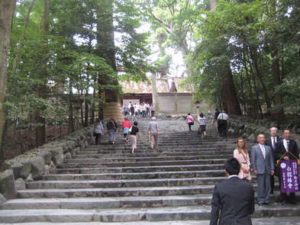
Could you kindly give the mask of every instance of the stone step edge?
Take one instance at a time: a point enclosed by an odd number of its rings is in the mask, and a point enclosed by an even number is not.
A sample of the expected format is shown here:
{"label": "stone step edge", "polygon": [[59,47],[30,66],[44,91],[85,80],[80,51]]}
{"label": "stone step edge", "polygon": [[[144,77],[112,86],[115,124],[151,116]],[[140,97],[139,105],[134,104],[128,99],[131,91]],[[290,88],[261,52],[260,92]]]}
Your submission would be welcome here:
{"label": "stone step edge", "polygon": [[[145,220],[150,221],[164,221],[172,219],[172,215],[178,218],[179,214],[186,219],[189,217],[192,219],[203,220],[209,219],[210,213],[210,207],[162,207],[153,209],[143,208],[121,209],[113,210],[109,209],[97,210],[82,210],[58,209],[46,210],[42,209],[34,210],[0,210],[0,219],[4,221],[26,221],[30,222],[39,220],[43,222],[45,221],[58,222],[73,219],[70,221],[86,222],[93,221],[118,222],[124,222]],[[286,213],[290,216],[294,215],[295,216],[299,215],[300,209],[299,207],[285,207],[271,208],[259,207],[256,211],[253,217],[262,217],[277,216],[276,212],[284,216]]]}
{"label": "stone step edge", "polygon": [[[131,222],[118,222],[114,223],[114,222],[110,223],[102,222],[86,222],[82,223],[78,222],[67,223],[55,223],[55,225],[209,225],[209,221],[207,220],[199,221],[201,220],[186,220],[184,221],[167,221],[149,222],[145,221]],[[268,218],[267,220],[264,218],[253,218],[252,220],[253,224],[258,225],[286,225],[287,221],[292,221],[287,224],[290,225],[300,225],[300,217],[284,217],[276,218],[272,217],[274,218]],[[54,223],[48,222],[40,222],[36,223],[35,222],[31,223],[20,223],[8,224],[0,223],[0,225],[54,225]]]}

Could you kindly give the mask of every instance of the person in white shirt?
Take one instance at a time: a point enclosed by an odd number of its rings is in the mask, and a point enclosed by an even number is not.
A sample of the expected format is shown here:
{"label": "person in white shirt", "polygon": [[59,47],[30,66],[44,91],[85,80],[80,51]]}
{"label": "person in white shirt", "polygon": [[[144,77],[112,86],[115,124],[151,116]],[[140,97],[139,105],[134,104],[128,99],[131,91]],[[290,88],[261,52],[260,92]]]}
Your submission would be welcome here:
{"label": "person in white shirt", "polygon": [[201,137],[205,137],[206,135],[206,119],[203,113],[200,113],[200,115],[198,117],[199,131],[201,135]]}
{"label": "person in white shirt", "polygon": [[227,137],[227,121],[229,118],[228,114],[224,111],[222,111],[218,116],[217,118],[218,130],[220,136],[223,137]]}

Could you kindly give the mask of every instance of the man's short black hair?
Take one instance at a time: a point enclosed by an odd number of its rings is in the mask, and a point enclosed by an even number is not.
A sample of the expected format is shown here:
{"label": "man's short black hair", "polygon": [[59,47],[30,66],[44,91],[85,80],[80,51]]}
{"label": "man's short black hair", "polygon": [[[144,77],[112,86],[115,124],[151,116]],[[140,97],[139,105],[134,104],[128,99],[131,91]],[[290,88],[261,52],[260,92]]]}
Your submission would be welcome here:
{"label": "man's short black hair", "polygon": [[138,124],[138,122],[135,121],[134,124],[136,127]]}
{"label": "man's short black hair", "polygon": [[227,160],[226,160],[224,165],[225,169],[229,175],[238,175],[240,171],[240,165],[239,161],[235,158],[231,158]]}

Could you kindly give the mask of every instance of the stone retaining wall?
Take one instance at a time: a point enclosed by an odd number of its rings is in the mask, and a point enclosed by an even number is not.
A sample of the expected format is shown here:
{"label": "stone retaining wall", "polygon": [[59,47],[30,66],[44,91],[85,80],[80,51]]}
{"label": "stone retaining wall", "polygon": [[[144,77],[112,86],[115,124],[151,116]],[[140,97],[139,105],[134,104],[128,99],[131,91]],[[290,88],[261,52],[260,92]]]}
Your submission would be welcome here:
{"label": "stone retaining wall", "polygon": [[63,164],[66,160],[71,158],[88,145],[93,142],[92,127],[88,127],[77,131],[67,136],[29,151],[12,159],[5,161],[0,167],[0,204],[7,199],[15,198],[17,190],[21,190],[26,188],[26,181],[41,179],[43,175],[46,175],[55,171],[57,167]]}
{"label": "stone retaining wall", "polygon": [[[252,141],[256,141],[256,138],[258,134],[264,134],[269,137],[270,130],[269,132],[270,127],[275,126],[277,125],[274,123],[270,123],[264,124],[264,121],[260,121],[257,123],[249,122],[246,118],[235,116],[230,116],[230,118],[228,124],[228,132],[230,135],[237,136],[242,136]],[[300,142],[300,135],[293,133],[293,129],[292,132],[292,139],[296,141],[297,141],[298,145]],[[281,135],[283,131],[284,130],[279,130],[279,135]]]}

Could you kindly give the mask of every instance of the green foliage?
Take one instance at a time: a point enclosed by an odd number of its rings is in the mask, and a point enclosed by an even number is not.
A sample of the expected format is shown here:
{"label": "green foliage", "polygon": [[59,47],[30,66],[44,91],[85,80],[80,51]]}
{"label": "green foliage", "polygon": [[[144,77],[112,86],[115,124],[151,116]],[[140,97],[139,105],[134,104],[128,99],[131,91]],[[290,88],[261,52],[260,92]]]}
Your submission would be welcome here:
{"label": "green foliage", "polygon": [[[109,52],[113,47],[116,60],[117,70],[121,70],[127,79],[140,80],[146,80],[146,73],[151,69],[146,59],[149,54],[146,40],[149,34],[145,32],[137,32],[142,23],[139,19],[142,12],[138,9],[139,5],[134,1],[114,0],[113,5],[109,4],[103,5],[96,0],[70,1],[50,0],[49,17],[49,31],[45,33],[44,24],[44,0],[18,0],[11,37],[11,41],[7,99],[6,104],[8,111],[8,119],[13,121],[18,119],[27,126],[37,126],[42,125],[34,120],[33,114],[38,112],[41,117],[46,119],[48,124],[63,123],[70,120],[70,116],[76,118],[81,107],[81,101],[88,102],[90,108],[93,103],[97,113],[99,105],[106,101],[98,96],[105,91],[112,91],[117,94],[121,94],[121,88],[118,84],[118,71],[115,71],[109,60],[109,56],[102,53]],[[121,35],[119,46],[108,46],[104,39],[100,41],[99,36],[105,36],[102,28],[108,25],[103,21],[98,21],[99,14],[99,7],[108,12],[113,12],[114,18],[113,30]]]}
{"label": "green foliage", "polygon": [[[267,112],[264,109],[270,100],[271,107],[270,109],[271,114],[283,108],[287,112],[292,111],[296,113],[300,112],[299,104],[294,105],[292,102],[298,101],[299,83],[297,74],[299,74],[299,36],[298,29],[291,29],[295,24],[300,21],[299,12],[299,4],[294,1],[287,0],[279,3],[273,0],[266,2],[260,0],[243,2],[237,1],[228,1],[222,0],[217,2],[217,9],[213,11],[202,11],[197,18],[197,24],[194,28],[194,37],[197,41],[197,45],[195,50],[190,57],[196,70],[189,79],[191,83],[195,84],[196,95],[200,98],[210,98],[212,102],[221,105],[227,99],[222,99],[224,95],[223,91],[222,80],[224,68],[223,67],[229,60],[240,104],[245,114],[252,116]],[[276,95],[282,98],[281,103],[276,99]],[[274,69],[274,65],[278,66],[278,74]],[[279,82],[274,81],[277,74]],[[277,65],[275,63],[278,58]]]}

